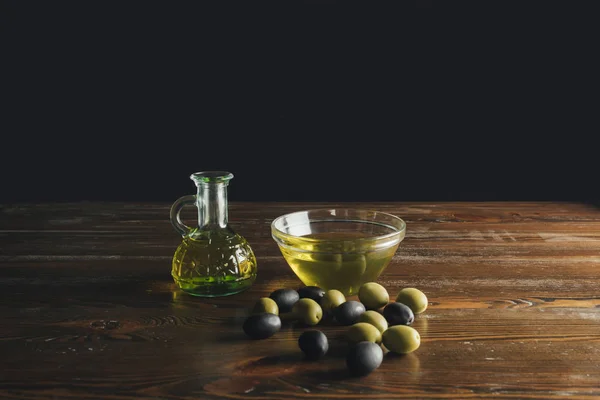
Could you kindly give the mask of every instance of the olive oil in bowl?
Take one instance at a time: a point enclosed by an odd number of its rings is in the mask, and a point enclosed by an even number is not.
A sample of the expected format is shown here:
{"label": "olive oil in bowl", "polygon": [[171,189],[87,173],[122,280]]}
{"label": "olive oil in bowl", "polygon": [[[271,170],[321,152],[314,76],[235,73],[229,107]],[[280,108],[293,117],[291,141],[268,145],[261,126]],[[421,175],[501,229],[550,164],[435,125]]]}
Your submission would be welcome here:
{"label": "olive oil in bowl", "polygon": [[404,237],[405,225],[401,219],[393,215],[379,212],[347,209],[335,210],[314,210],[288,214],[277,219],[272,224],[272,233],[274,240],[278,243],[281,253],[293,271],[306,286],[318,286],[326,290],[336,289],[347,295],[355,295],[363,283],[376,281],[388,265]]}

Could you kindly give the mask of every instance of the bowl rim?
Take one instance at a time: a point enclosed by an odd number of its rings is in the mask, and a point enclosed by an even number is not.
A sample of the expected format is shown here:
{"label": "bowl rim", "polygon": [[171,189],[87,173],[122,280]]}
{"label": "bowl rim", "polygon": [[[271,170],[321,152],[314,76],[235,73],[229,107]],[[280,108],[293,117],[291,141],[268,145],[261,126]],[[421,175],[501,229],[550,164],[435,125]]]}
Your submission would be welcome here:
{"label": "bowl rim", "polygon": [[[274,219],[271,223],[271,231],[272,235],[277,242],[281,240],[290,239],[299,240],[308,243],[313,243],[318,242],[321,240],[303,236],[299,236],[286,233],[276,227],[276,223],[284,218],[288,217],[295,214],[315,212],[328,212],[344,210],[347,211],[372,213],[390,217],[400,223],[401,229],[391,225],[390,227],[397,230],[386,234],[352,239],[345,238],[337,239],[330,239],[327,241],[335,242],[352,241],[352,242],[375,241],[381,241],[405,234],[406,228],[406,222],[400,217],[391,213],[368,208],[338,207],[340,208],[318,208],[301,210],[295,211],[281,215]],[[370,221],[363,219],[357,219],[354,221],[368,223],[377,221]]]}

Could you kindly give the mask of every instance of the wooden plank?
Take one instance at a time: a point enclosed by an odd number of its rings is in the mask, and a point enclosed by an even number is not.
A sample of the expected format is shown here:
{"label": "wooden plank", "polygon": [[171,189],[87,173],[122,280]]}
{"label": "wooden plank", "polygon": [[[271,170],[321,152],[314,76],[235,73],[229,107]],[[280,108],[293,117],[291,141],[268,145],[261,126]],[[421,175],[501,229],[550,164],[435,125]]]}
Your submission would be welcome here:
{"label": "wooden plank", "polygon": [[[306,327],[288,322],[274,337],[260,341],[248,340],[240,329],[255,300],[277,288],[301,286],[270,237],[269,224],[276,216],[299,209],[333,207],[341,204],[295,203],[232,203],[232,223],[249,239],[258,258],[259,274],[256,283],[246,292],[234,296],[211,299],[194,298],[178,291],[169,274],[172,253],[180,241],[167,220],[169,204],[79,204],[3,205],[0,209],[0,340],[0,399],[158,399],[310,399],[412,399],[417,398],[466,399],[492,397],[509,399],[600,398],[600,285],[597,277],[600,264],[600,211],[588,205],[563,203],[456,203],[434,204],[400,203],[352,204],[361,207],[390,211],[406,218],[408,227],[405,241],[379,280],[393,297],[402,286],[417,286],[430,296],[427,312],[417,316],[414,326],[422,335],[422,346],[406,357],[386,353],[382,366],[366,378],[349,377],[344,364],[343,327],[330,322],[319,326],[329,337],[332,349],[321,362],[305,362],[295,342]],[[193,209],[185,215],[193,220]]]}

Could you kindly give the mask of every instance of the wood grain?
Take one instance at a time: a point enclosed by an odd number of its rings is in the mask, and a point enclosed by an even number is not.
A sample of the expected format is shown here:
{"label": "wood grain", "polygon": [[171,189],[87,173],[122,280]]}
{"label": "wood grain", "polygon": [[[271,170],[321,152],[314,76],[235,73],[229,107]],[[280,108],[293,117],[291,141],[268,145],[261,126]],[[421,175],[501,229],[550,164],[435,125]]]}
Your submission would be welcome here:
{"label": "wood grain", "polygon": [[[257,256],[260,272],[254,287],[239,295],[209,300],[190,297],[177,290],[170,277],[170,259],[180,240],[168,221],[169,204],[86,203],[8,204],[0,206],[0,399],[411,399],[418,398],[467,399],[492,397],[511,399],[600,399],[600,211],[592,205],[565,203],[230,203],[230,225],[249,240]],[[341,206],[382,210],[401,216],[407,223],[407,236],[380,281],[393,296],[403,286],[417,286],[429,295],[430,306],[412,325],[422,334],[422,347],[408,356],[385,355],[381,368],[364,378],[350,378],[345,369],[341,327],[328,323],[321,327],[333,345],[323,362],[304,362],[296,344],[305,327],[289,324],[267,341],[246,340],[240,328],[255,300],[279,287],[297,287],[301,284],[285,263],[269,233],[273,218],[295,210]],[[193,209],[183,214],[190,225],[194,219]]]}

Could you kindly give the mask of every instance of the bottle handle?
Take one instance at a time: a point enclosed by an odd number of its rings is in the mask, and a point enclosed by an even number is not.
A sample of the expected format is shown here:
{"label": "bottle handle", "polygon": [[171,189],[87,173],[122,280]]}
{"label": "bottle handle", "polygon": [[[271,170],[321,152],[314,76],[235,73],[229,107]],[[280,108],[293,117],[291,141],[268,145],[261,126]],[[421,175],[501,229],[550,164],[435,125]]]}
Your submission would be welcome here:
{"label": "bottle handle", "polygon": [[170,212],[170,220],[173,226],[177,232],[183,236],[186,236],[193,229],[186,225],[181,221],[180,214],[181,211],[184,206],[190,204],[196,204],[196,195],[187,195],[181,197],[175,201],[171,207]]}

